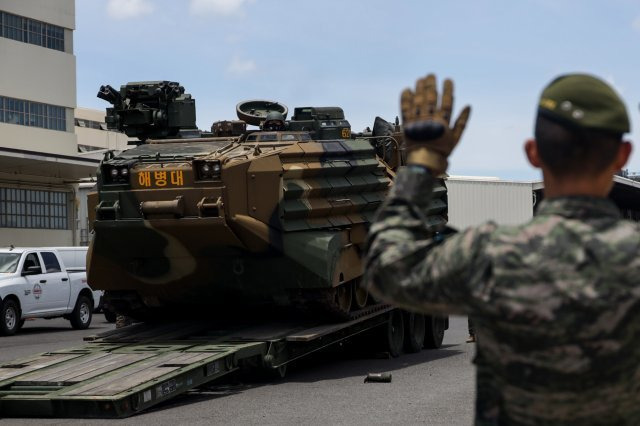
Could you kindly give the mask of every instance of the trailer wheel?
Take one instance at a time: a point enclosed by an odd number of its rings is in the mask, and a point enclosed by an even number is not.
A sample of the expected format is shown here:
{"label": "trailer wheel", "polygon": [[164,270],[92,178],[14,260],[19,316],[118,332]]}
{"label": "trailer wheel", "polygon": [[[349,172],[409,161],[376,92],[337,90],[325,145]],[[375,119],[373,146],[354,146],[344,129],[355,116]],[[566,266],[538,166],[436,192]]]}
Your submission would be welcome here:
{"label": "trailer wheel", "polygon": [[404,324],[402,312],[396,309],[390,312],[388,321],[385,328],[386,344],[389,354],[393,357],[398,357],[402,352],[404,341]]}
{"label": "trailer wheel", "polygon": [[115,323],[117,319],[117,314],[114,312],[108,309],[105,309],[104,312],[105,320],[110,323]]}
{"label": "trailer wheel", "polygon": [[424,344],[424,348],[437,349],[441,347],[443,341],[446,324],[446,318],[441,317],[437,316],[426,316],[425,319],[426,326]]}
{"label": "trailer wheel", "polygon": [[91,300],[87,297],[83,295],[80,295],[77,300],[75,307],[70,316],[70,320],[71,324],[74,329],[87,329],[90,325],[92,318],[92,312],[93,310]]}
{"label": "trailer wheel", "polygon": [[17,303],[11,299],[7,299],[0,305],[0,335],[9,336],[15,334],[19,328],[20,318],[20,310]]}
{"label": "trailer wheel", "polygon": [[404,347],[406,352],[411,353],[415,353],[420,352],[424,345],[425,339],[425,316],[421,314],[406,312],[404,316],[405,320],[405,340]]}

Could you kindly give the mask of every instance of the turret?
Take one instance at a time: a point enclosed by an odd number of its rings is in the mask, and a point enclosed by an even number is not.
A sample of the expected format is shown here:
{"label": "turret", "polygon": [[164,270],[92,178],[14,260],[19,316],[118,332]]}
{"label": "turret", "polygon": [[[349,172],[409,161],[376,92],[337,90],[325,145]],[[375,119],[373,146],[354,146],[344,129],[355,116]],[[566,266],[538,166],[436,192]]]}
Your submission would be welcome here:
{"label": "turret", "polygon": [[200,137],[200,133],[196,126],[195,101],[178,82],[160,81],[146,81],[144,82],[132,82],[122,85],[119,92],[109,85],[101,86],[97,96],[112,104],[113,108],[107,108],[106,122],[108,129],[124,132],[128,137],[136,137],[143,142],[148,139]]}

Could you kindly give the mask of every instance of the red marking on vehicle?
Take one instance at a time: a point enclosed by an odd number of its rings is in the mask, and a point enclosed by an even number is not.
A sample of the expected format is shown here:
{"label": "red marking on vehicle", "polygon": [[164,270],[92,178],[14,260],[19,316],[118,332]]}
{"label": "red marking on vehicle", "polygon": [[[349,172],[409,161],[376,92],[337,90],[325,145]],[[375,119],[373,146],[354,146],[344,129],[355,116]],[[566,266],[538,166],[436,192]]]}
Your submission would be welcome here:
{"label": "red marking on vehicle", "polygon": [[39,284],[35,284],[33,288],[33,294],[36,299],[38,300],[42,293],[42,289],[40,285]]}

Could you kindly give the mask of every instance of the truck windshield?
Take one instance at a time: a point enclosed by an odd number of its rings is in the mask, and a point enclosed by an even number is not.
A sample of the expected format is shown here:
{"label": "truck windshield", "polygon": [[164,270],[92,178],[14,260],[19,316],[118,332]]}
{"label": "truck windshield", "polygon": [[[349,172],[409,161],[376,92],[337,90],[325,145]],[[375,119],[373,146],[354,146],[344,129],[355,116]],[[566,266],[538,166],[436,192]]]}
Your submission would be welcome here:
{"label": "truck windshield", "polygon": [[17,269],[20,257],[20,253],[0,253],[0,273],[14,273]]}

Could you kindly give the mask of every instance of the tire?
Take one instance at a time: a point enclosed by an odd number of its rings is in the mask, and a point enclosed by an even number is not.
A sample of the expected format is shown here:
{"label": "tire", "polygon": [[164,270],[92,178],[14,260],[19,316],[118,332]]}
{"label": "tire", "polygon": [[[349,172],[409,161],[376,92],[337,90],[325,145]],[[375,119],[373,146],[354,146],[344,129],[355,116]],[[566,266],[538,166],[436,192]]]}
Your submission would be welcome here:
{"label": "tire", "polygon": [[20,327],[20,310],[17,302],[11,299],[7,299],[0,305],[0,335],[7,336],[14,335]]}
{"label": "tire", "polygon": [[447,318],[436,316],[425,316],[425,332],[424,347],[431,349],[437,349],[441,347],[443,340],[446,327]]}
{"label": "tire", "polygon": [[77,300],[75,307],[73,311],[70,315],[70,319],[71,325],[74,329],[86,329],[91,325],[92,315],[93,309],[91,300],[87,297],[83,295],[80,295]]}
{"label": "tire", "polygon": [[385,333],[384,334],[386,341],[385,341],[387,350],[392,357],[398,357],[402,352],[404,344],[404,322],[402,313],[399,309],[394,309],[389,314],[389,319],[384,328]]}
{"label": "tire", "polygon": [[425,316],[421,314],[406,312],[404,316],[405,318],[405,342],[404,346],[407,353],[416,353],[421,351],[424,345],[425,337]]}
{"label": "tire", "polygon": [[117,314],[114,312],[108,309],[105,309],[104,312],[104,316],[106,321],[110,323],[115,323],[117,318]]}

